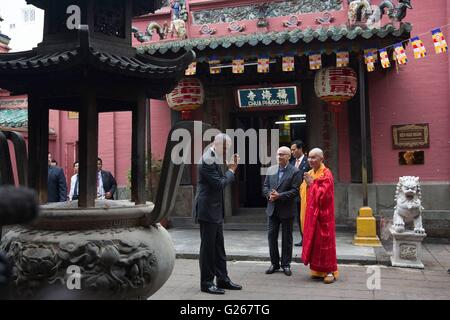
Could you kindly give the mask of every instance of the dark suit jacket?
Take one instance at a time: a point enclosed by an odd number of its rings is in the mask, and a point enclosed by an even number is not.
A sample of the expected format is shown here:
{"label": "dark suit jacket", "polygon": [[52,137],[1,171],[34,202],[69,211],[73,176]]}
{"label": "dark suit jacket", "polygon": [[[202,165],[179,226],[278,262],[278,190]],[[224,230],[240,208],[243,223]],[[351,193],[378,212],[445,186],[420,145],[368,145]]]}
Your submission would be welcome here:
{"label": "dark suit jacket", "polygon": [[218,224],[223,223],[224,215],[224,197],[223,192],[226,186],[232,183],[236,177],[234,175],[228,168],[224,174],[221,168],[216,162],[215,153],[210,149],[203,155],[201,164],[198,167],[198,182],[196,195],[193,208],[193,215],[195,218],[195,222],[201,221]]}
{"label": "dark suit jacket", "polygon": [[[300,182],[299,184],[300,186],[303,181],[305,171],[306,172],[310,171],[311,169],[310,167],[307,159],[308,159],[307,155],[305,154],[298,168],[300,177]],[[291,158],[290,161],[290,165],[291,163],[294,167],[295,165],[296,160],[295,158]],[[297,201],[298,204],[300,202],[300,198],[298,197],[296,201]]]}
{"label": "dark suit jacket", "polygon": [[48,171],[48,202],[62,202],[67,201],[67,188],[65,176],[62,168],[58,167],[49,166]]}
{"label": "dark suit jacket", "polygon": [[280,198],[274,202],[268,201],[266,212],[269,217],[273,215],[276,210],[277,216],[281,219],[286,219],[295,217],[297,210],[296,200],[299,194],[299,189],[300,179],[299,170],[290,164],[289,163],[284,173],[279,182],[278,179],[278,171],[279,167],[278,165],[270,167],[263,186],[263,192],[267,200],[269,199],[272,189],[274,189],[280,194]]}
{"label": "dark suit jacket", "polygon": [[114,195],[117,189],[117,184],[115,179],[111,173],[111,172],[103,170],[101,170],[101,174],[102,178],[103,188],[105,192],[111,192],[112,194],[112,196],[114,199]]}

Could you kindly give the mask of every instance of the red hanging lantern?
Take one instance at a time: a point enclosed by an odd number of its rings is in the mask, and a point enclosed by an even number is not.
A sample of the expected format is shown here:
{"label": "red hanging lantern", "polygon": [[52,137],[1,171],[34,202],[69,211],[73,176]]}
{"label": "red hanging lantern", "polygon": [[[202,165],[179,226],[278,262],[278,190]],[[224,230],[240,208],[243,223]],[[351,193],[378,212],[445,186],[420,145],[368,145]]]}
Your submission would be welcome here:
{"label": "red hanging lantern", "polygon": [[328,103],[332,112],[340,112],[343,104],[355,96],[357,89],[357,75],[355,71],[348,67],[328,67],[320,70],[316,73],[315,80],[315,91],[318,98]]}
{"label": "red hanging lantern", "polygon": [[182,120],[192,120],[192,111],[198,109],[204,102],[204,89],[202,84],[199,80],[195,78],[190,77],[188,78],[183,78],[172,92],[166,95],[166,99],[170,108],[177,111],[181,111],[181,116]]}

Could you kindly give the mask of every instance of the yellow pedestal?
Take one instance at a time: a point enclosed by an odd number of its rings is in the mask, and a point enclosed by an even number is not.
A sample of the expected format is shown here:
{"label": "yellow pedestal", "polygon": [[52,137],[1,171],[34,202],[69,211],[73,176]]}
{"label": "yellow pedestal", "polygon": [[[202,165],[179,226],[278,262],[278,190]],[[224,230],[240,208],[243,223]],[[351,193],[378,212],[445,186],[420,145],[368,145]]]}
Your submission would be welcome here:
{"label": "yellow pedestal", "polygon": [[353,243],[354,245],[363,246],[380,247],[382,246],[379,238],[376,232],[376,221],[372,213],[372,209],[369,207],[362,207],[359,211],[359,215],[357,219],[357,233],[354,238]]}

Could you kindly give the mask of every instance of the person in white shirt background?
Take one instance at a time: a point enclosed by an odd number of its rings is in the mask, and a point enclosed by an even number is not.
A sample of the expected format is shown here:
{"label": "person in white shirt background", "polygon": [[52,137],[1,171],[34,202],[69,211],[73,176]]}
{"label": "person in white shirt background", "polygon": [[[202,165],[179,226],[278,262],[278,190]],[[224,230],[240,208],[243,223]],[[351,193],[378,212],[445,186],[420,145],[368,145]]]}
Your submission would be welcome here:
{"label": "person in white shirt background", "polygon": [[74,174],[71,178],[69,196],[69,201],[78,200],[79,192],[79,182],[78,177],[79,163],[77,160],[73,165]]}

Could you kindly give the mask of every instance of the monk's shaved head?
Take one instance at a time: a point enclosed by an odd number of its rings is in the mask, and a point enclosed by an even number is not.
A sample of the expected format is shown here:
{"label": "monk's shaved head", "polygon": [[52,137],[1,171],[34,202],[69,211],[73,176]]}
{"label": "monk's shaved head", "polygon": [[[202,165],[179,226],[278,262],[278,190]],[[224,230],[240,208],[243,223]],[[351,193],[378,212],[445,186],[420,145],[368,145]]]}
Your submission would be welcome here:
{"label": "monk's shaved head", "polygon": [[314,148],[307,154],[310,156],[314,154],[318,156],[319,158],[324,159],[324,155],[322,150],[319,148]]}

